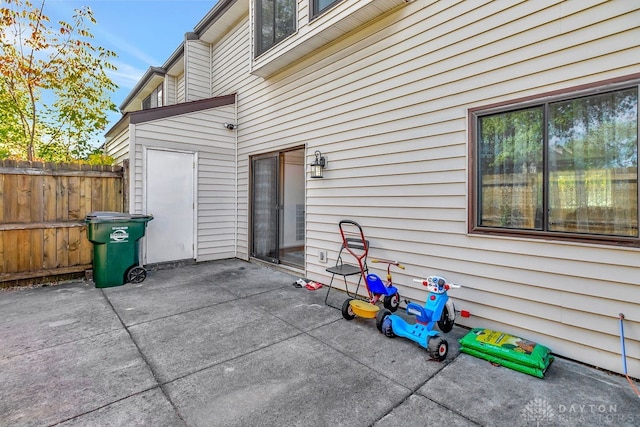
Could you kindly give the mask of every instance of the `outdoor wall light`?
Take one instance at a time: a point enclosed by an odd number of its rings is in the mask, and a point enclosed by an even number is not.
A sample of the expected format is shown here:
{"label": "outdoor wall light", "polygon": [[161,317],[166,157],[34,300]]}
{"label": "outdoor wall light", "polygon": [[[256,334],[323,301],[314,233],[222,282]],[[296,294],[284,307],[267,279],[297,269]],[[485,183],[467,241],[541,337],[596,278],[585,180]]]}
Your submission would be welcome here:
{"label": "outdoor wall light", "polygon": [[323,169],[327,166],[328,162],[326,158],[322,156],[320,151],[316,149],[315,153],[315,160],[310,164],[311,168],[311,178],[323,178]]}
{"label": "outdoor wall light", "polygon": [[234,130],[237,126],[236,124],[230,123],[226,123],[226,122],[222,125],[224,125],[224,127],[230,130]]}

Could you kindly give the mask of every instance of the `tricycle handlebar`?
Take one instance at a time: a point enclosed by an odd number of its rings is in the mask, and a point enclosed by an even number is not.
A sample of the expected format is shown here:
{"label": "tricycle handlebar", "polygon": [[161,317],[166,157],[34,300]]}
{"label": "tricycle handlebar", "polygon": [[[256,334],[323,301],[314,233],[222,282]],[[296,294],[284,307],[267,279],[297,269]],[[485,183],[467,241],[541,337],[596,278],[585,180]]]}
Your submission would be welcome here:
{"label": "tricycle handlebar", "polygon": [[426,279],[413,279],[414,282],[417,282],[429,288],[433,286],[436,290],[439,287],[443,288],[447,290],[451,288],[459,288],[462,286],[457,284],[449,283],[444,277],[438,276],[430,276]]}
{"label": "tricycle handlebar", "polygon": [[397,261],[388,260],[380,259],[373,259],[372,258],[371,263],[383,263],[393,265],[401,269],[405,269],[405,266],[404,266]]}

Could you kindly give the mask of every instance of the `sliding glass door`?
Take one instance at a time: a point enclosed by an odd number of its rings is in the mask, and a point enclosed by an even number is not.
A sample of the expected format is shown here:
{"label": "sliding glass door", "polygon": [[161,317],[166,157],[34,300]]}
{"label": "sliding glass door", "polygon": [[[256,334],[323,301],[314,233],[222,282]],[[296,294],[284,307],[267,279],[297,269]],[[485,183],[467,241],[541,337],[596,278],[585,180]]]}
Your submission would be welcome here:
{"label": "sliding glass door", "polygon": [[301,268],[304,268],[304,232],[305,228],[304,191],[305,176],[304,159],[304,148],[280,152],[276,152],[254,157],[251,162],[252,192],[251,201],[252,243],[251,256],[260,259],[274,263],[281,263]]}
{"label": "sliding glass door", "polygon": [[252,256],[261,259],[271,262],[278,262],[278,213],[279,209],[278,196],[278,179],[279,157],[277,154],[266,157],[254,158],[252,162],[253,193],[252,198],[252,221],[253,225]]}

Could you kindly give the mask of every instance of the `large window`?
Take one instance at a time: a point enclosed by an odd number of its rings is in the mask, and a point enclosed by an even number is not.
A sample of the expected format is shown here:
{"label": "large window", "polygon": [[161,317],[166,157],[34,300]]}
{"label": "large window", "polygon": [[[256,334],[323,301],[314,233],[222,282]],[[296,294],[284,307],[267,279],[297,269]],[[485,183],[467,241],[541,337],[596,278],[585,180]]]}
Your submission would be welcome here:
{"label": "large window", "polygon": [[540,103],[528,103],[517,108],[501,109],[474,112],[475,128],[475,205],[474,232],[517,233],[583,239],[609,240],[618,242],[628,240],[638,245],[638,86],[634,85],[606,92],[596,91],[572,98],[550,98]]}
{"label": "large window", "polygon": [[312,17],[314,17],[320,14],[342,0],[312,0],[311,5],[312,3]]}
{"label": "large window", "polygon": [[256,56],[260,55],[293,33],[296,28],[296,12],[295,8],[296,4],[296,0],[256,0]]}

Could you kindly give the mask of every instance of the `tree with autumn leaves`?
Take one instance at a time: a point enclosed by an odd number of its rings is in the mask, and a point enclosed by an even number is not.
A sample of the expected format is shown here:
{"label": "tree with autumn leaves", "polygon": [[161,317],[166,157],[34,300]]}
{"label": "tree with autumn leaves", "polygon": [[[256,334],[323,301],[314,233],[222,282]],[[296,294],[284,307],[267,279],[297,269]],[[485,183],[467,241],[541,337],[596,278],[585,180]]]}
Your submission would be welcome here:
{"label": "tree with autumn leaves", "polygon": [[107,70],[116,70],[110,59],[116,56],[114,52],[92,44],[93,37],[89,27],[97,23],[89,7],[76,9],[70,22],[60,21],[53,24],[44,12],[46,0],[41,0],[36,7],[29,0],[4,0],[0,10],[0,158],[7,157],[30,160],[71,161],[86,158],[97,150],[90,142],[108,123],[107,113],[117,109],[110,97],[117,87],[106,74]]}

